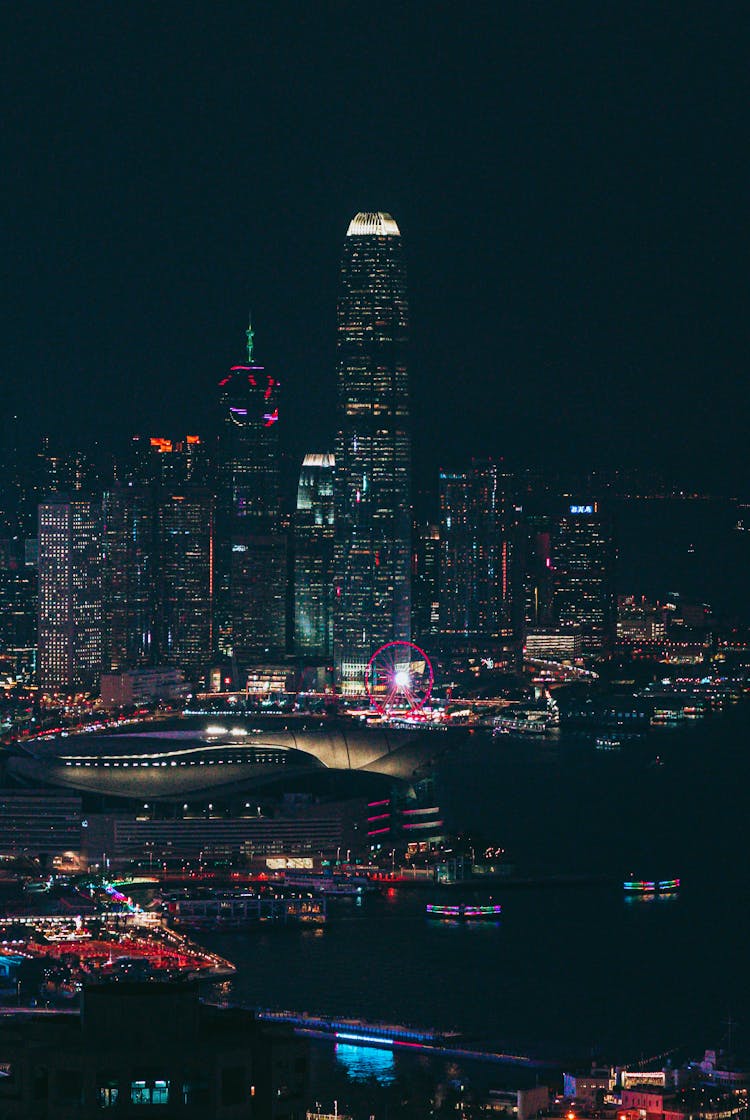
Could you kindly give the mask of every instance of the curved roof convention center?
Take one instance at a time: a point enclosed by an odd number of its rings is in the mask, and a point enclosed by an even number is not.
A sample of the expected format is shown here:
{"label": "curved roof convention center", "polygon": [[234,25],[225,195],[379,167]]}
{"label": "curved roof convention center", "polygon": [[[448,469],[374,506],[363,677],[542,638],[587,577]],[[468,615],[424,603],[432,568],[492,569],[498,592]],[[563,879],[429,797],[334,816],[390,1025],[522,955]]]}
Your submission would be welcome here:
{"label": "curved roof convention center", "polygon": [[432,734],[363,726],[336,721],[271,728],[233,717],[228,721],[210,716],[183,720],[170,729],[144,724],[123,730],[47,736],[23,744],[5,761],[10,775],[20,784],[44,784],[111,796],[170,798],[240,787],[248,789],[322,770],[368,772],[409,780],[434,752],[437,745]]}

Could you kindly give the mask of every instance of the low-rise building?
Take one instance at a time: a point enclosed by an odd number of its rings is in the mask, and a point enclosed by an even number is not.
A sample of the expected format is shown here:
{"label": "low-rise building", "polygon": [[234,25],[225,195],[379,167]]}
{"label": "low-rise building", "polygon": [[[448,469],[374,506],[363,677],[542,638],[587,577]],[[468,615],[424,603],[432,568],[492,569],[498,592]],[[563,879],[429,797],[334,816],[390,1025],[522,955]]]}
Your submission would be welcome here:
{"label": "low-rise building", "polygon": [[616,1079],[615,1070],[608,1068],[598,1068],[594,1067],[589,1072],[581,1074],[564,1073],[564,1079],[563,1092],[564,1096],[594,1107],[600,1106],[606,1093],[611,1092],[615,1085]]}
{"label": "low-rise building", "polygon": [[183,672],[179,669],[167,667],[156,667],[128,670],[118,673],[102,675],[100,683],[101,702],[103,707],[109,709],[183,699],[189,691]]}

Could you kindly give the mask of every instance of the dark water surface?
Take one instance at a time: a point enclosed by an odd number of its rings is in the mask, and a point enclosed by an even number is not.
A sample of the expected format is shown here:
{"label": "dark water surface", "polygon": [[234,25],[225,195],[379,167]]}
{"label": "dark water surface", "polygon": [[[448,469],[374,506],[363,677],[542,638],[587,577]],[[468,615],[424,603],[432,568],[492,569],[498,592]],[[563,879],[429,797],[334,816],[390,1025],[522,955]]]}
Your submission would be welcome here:
{"label": "dark water surface", "polygon": [[[748,834],[746,810],[749,775],[747,707],[681,731],[660,731],[614,756],[595,751],[591,741],[564,738],[552,745],[476,735],[441,764],[437,782],[449,827],[477,829],[507,849],[522,872],[601,872],[613,876],[610,885],[456,892],[405,888],[356,903],[342,899],[331,904],[326,927],[213,936],[210,943],[240,967],[231,984],[234,997],[256,1004],[454,1029],[517,1048],[541,1049],[551,1054],[598,1051],[623,1060],[681,1045],[718,1045],[728,1013],[740,1019],[750,1001]],[[443,897],[501,901],[504,915],[497,925],[447,925],[426,920],[424,902]],[[681,878],[684,883],[677,900],[625,901],[619,881],[631,871],[638,878]],[[651,765],[658,753],[665,765]]]}

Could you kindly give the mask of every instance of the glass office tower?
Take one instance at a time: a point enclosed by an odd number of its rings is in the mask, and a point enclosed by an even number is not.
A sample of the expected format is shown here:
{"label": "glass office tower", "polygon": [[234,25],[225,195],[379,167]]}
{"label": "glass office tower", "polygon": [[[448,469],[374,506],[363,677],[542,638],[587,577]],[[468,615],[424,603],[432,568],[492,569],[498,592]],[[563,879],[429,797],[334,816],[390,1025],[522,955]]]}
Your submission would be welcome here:
{"label": "glass office tower", "polygon": [[337,315],[338,430],[335,455],[334,664],[336,681],[344,693],[362,692],[365,667],[372,653],[387,640],[410,640],[410,546],[411,542],[409,393],[407,360],[408,316],[405,268],[399,227],[389,214],[379,212],[357,214],[349,225],[342,257]]}

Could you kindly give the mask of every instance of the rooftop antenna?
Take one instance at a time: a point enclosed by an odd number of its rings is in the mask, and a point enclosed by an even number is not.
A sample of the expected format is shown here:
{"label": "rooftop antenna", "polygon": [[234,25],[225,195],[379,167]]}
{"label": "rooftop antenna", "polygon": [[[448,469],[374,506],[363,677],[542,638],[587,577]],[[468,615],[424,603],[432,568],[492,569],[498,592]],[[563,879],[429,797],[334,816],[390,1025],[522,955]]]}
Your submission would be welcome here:
{"label": "rooftop antenna", "polygon": [[252,315],[250,311],[249,316],[249,324],[246,332],[248,361],[251,365],[253,361],[254,336],[254,332],[252,324]]}

